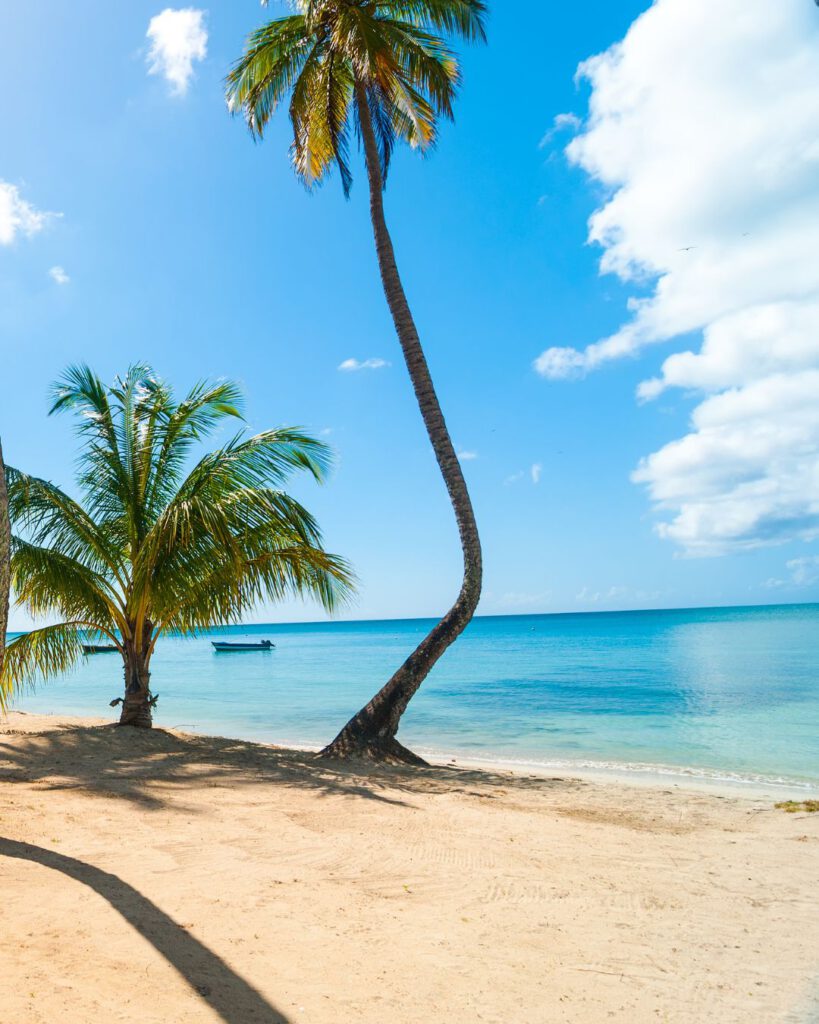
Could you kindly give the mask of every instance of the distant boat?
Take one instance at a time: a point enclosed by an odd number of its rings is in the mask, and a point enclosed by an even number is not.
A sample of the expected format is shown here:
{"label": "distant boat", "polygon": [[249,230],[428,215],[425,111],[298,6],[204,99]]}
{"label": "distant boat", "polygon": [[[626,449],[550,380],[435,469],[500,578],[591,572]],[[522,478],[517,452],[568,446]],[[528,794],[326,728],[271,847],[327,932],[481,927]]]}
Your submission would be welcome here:
{"label": "distant boat", "polygon": [[239,642],[211,641],[212,645],[217,652],[246,651],[265,651],[273,649],[275,646],[270,640],[264,640],[257,642]]}
{"label": "distant boat", "polygon": [[83,651],[85,655],[108,653],[113,653],[119,651],[116,645],[83,645]]}

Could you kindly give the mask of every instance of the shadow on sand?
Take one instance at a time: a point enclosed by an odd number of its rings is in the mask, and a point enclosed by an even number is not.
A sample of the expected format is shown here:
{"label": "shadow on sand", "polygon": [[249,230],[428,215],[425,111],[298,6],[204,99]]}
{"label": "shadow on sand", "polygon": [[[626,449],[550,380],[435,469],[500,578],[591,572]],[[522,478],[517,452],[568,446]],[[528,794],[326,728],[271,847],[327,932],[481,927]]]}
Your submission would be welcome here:
{"label": "shadow on sand", "polygon": [[89,887],[101,896],[140,934],[146,939],[185,980],[190,987],[228,1024],[288,1024],[288,1019],[265,1000],[261,994],[197,939],[133,887],[114,875],[82,861],[36,846],[0,837],[0,856],[28,861],[57,871]]}
{"label": "shadow on sand", "polygon": [[411,808],[411,796],[423,792],[463,792],[490,797],[492,788],[500,785],[513,789],[571,788],[568,781],[438,766],[425,769],[361,765],[320,759],[314,754],[238,740],[171,732],[159,729],[145,731],[106,725],[92,726],[59,723],[37,732],[8,729],[0,732],[0,782],[35,782],[48,789],[81,789],[89,793],[124,798],[150,809],[171,808],[190,811],[184,804],[185,791],[191,787],[238,788],[272,784],[315,791],[319,796],[342,795]]}

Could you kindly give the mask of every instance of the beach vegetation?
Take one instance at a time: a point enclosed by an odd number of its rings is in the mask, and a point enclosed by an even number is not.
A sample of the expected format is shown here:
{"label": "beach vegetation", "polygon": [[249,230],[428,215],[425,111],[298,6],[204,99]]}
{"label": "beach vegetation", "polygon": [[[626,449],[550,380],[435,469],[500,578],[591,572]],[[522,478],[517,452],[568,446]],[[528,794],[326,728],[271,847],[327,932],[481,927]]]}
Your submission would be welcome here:
{"label": "beach vegetation", "polygon": [[482,582],[482,553],[475,516],[462,469],[448,431],[416,325],[399,273],[393,244],[386,220],[383,195],[395,146],[402,142],[423,153],[435,146],[440,119],[451,119],[462,72],[449,40],[484,41],[486,6],[483,0],[302,0],[292,14],[271,21],[252,33],[226,82],[229,108],[243,113],[254,136],[261,137],[278,106],[288,97],[293,136],[291,151],[295,172],[310,189],[322,182],[335,167],[346,195],[354,182],[350,140],[354,134],[363,149],[376,254],[383,288],[422,418],[455,513],[463,555],[463,582],[455,603],[373,698],[347,724],[323,753],[328,756],[424,763],[395,739],[402,716],[409,702],[439,658],[467,627],[478,605]]}
{"label": "beach vegetation", "polygon": [[789,800],[776,803],[775,807],[789,813],[797,813],[801,812],[814,813],[819,812],[819,800],[810,799],[801,801]]}
{"label": "beach vegetation", "polygon": [[[2,677],[8,620],[10,584],[10,554],[11,536],[5,468],[2,445],[0,442],[0,677]],[[0,687],[0,707],[2,704],[2,691]]]}
{"label": "beach vegetation", "polygon": [[[354,578],[344,560],[324,550],[317,521],[282,485],[298,471],[322,483],[332,462],[329,447],[297,428],[281,427],[252,435],[242,426],[240,389],[233,381],[199,382],[178,402],[171,387],[147,366],[135,365],[108,387],[88,366],[72,366],[54,385],[51,412],[75,414],[81,446],[78,462],[78,500],[53,483],[10,467],[7,472],[11,524],[11,579],[16,596],[34,617],[58,620],[19,636],[8,645],[0,685],[4,700],[23,688],[72,669],[91,645],[115,646],[125,669],[120,724],[150,728],[157,696],[150,690],[151,662],[159,637],[168,633],[190,635],[214,626],[238,621],[262,601],[277,601],[293,595],[314,599],[331,612],[350,594]],[[217,429],[233,424],[236,428],[218,448],[206,449],[205,442]]]}

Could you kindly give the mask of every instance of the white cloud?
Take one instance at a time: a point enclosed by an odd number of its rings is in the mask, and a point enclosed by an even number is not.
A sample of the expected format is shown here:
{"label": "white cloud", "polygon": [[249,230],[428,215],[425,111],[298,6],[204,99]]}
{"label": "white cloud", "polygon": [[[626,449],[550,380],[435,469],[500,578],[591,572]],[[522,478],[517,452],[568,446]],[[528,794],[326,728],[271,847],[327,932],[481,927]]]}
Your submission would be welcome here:
{"label": "white cloud", "polygon": [[573,133],[578,131],[582,124],[581,120],[574,113],[559,113],[554,117],[552,126],[545,134],[540,141],[539,148],[545,148],[557,134],[565,131],[569,131]]}
{"label": "white cloud", "polygon": [[798,588],[810,587],[819,581],[819,556],[803,556],[785,562],[790,575],[789,579],[771,578],[761,585],[770,589],[777,589],[785,587]]}
{"label": "white cloud", "polygon": [[575,596],[576,602],[583,604],[598,604],[603,603],[610,607],[615,606],[619,608],[628,607],[634,608],[646,605],[653,605],[669,594],[659,590],[649,591],[641,589],[632,589],[626,586],[612,585],[605,590],[601,589],[595,590],[585,585]]}
{"label": "white cloud", "polygon": [[816,242],[819,225],[819,60],[819,11],[803,0],[659,0],[633,24],[623,42],[585,63],[579,72],[592,86],[588,127],[567,146],[568,157],[607,189],[607,199],[590,220],[589,240],[602,246],[601,271],[638,285],[654,284],[650,296],[630,300],[631,317],[616,333],[580,351],[562,346],[546,350],[535,362],[535,369],[547,378],[576,377],[618,358],[635,355],[645,346],[702,330],[701,346],[667,357],[659,376],[641,384],[638,397],[649,401],[671,387],[702,393],[687,435],[644,459],[634,475],[669,519],[658,530],[693,554],[712,554],[819,536],[819,259]]}
{"label": "white cloud", "polygon": [[48,273],[51,278],[59,285],[66,285],[70,282],[70,278],[62,266],[57,265],[51,268]]}
{"label": "white cloud", "polygon": [[337,369],[343,372],[350,372],[368,369],[373,370],[389,367],[391,364],[383,359],[379,358],[369,358],[363,361],[360,361],[354,358],[349,358],[341,363]]}
{"label": "white cloud", "polygon": [[[535,485],[539,483],[542,477],[542,473],[543,467],[541,463],[533,463],[530,468],[528,474]],[[506,477],[503,482],[505,487],[516,483],[524,479],[527,475],[526,471],[521,470]]]}
{"label": "white cloud", "polygon": [[672,520],[658,525],[660,535],[679,542],[691,554],[718,554],[733,549],[751,549],[791,539],[811,540],[819,536],[819,369],[797,374],[779,374],[708,397],[693,411],[692,432],[642,460],[632,479],[645,484],[658,507],[672,512]]}
{"label": "white cloud", "polygon": [[[578,603],[586,603],[595,604],[600,602],[601,600],[610,602],[624,599],[629,596],[630,592],[629,588],[622,586],[611,586],[605,591],[598,590],[593,592],[588,586],[584,586],[581,591],[577,593],[575,598]],[[646,596],[643,591],[636,592],[641,596]]]}
{"label": "white cloud", "polygon": [[147,33],[152,45],[148,54],[149,74],[160,74],[170,83],[174,94],[184,95],[188,90],[193,74],[194,61],[203,61],[207,55],[208,36],[204,21],[205,11],[193,8],[174,9],[167,8],[159,14],[151,18]]}
{"label": "white cloud", "polygon": [[819,556],[806,556],[790,560],[785,564],[791,574],[791,578],[794,585],[799,586],[809,586],[819,581]]}
{"label": "white cloud", "polygon": [[582,375],[586,368],[584,354],[572,348],[564,347],[553,347],[546,350],[534,360],[533,366],[540,375],[550,379],[563,379]]}
{"label": "white cloud", "polygon": [[18,187],[0,179],[0,245],[11,245],[19,234],[30,237],[43,229],[49,220],[60,215],[37,210],[30,202],[22,198]]}
{"label": "white cloud", "polygon": [[467,450],[457,451],[457,458],[461,461],[472,461],[478,459],[478,453],[474,451]]}

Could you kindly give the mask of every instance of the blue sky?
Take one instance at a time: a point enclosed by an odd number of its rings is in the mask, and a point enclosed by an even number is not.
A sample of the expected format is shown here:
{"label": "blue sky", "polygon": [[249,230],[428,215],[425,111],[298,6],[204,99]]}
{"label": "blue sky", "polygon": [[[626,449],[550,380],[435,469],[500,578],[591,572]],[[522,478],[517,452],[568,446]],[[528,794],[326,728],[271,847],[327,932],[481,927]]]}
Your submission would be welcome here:
{"label": "blue sky", "polygon": [[[782,421],[775,408],[738,427],[740,436],[767,438],[750,467],[718,417],[725,404],[793,385],[809,390],[819,363],[816,351],[780,343],[813,315],[809,288],[763,296],[772,332],[758,341],[762,352],[785,353],[761,384],[744,370],[714,371],[712,354],[742,312],[753,326],[763,321],[751,293],[723,308],[691,299],[733,259],[728,244],[813,205],[816,196],[782,172],[744,197],[741,222],[710,238],[703,227],[735,192],[732,165],[710,165],[714,152],[744,156],[721,139],[690,137],[684,109],[663,93],[651,59],[675,33],[701,33],[702,22],[678,23],[680,0],[662,0],[646,19],[644,2],[590,0],[582,5],[492,4],[489,46],[463,52],[464,84],[455,127],[444,127],[437,151],[426,159],[400,152],[393,165],[386,202],[399,262],[455,442],[462,452],[486,551],[484,614],[819,600],[819,483],[819,458],[819,430],[808,417],[772,442],[769,424]],[[295,486],[324,528],[327,546],[352,560],[362,583],[351,617],[415,616],[441,613],[458,590],[459,554],[451,512],[420,422],[379,286],[361,166],[348,203],[335,178],[311,196],[295,179],[288,162],[289,124],[284,111],[259,146],[225,110],[221,80],[249,30],[280,9],[214,0],[202,7],[208,56],[194,62],[184,91],[161,73],[149,74],[148,26],[162,4],[43,1],[36,5],[5,5],[0,15],[0,187],[6,187],[6,238],[0,192],[0,339],[5,373],[0,423],[8,463],[68,485],[76,446],[67,420],[46,418],[48,384],[72,361],[87,361],[106,379],[143,360],[182,389],[203,376],[242,380],[250,425],[300,424],[323,433],[338,452],[338,468],[327,487]],[[782,41],[806,36],[802,0],[783,0]],[[628,86],[635,81],[658,95],[681,130],[665,135],[657,104],[640,106]],[[638,143],[655,130],[681,180],[651,164],[657,152]],[[765,233],[753,264],[768,282],[777,237]],[[579,63],[620,41],[631,28],[626,45],[575,80]],[[316,618],[316,609],[295,604],[256,617]],[[719,73],[727,39],[717,33],[706,55]],[[808,128],[798,119],[780,145],[800,148]],[[384,360],[389,365],[346,372],[337,368],[346,360]],[[687,178],[698,151],[709,188]],[[759,40],[751,17],[741,43],[751,53]],[[800,76],[802,103],[813,103],[819,91]],[[611,337],[627,339],[617,350],[588,348]],[[684,175],[673,146],[695,154]],[[597,211],[597,243],[588,244],[589,219]],[[679,89],[701,73],[681,66]],[[682,439],[694,462],[674,463]],[[599,272],[604,252],[616,274]],[[702,330],[717,336],[706,353]],[[672,203],[681,220],[664,222]]]}

